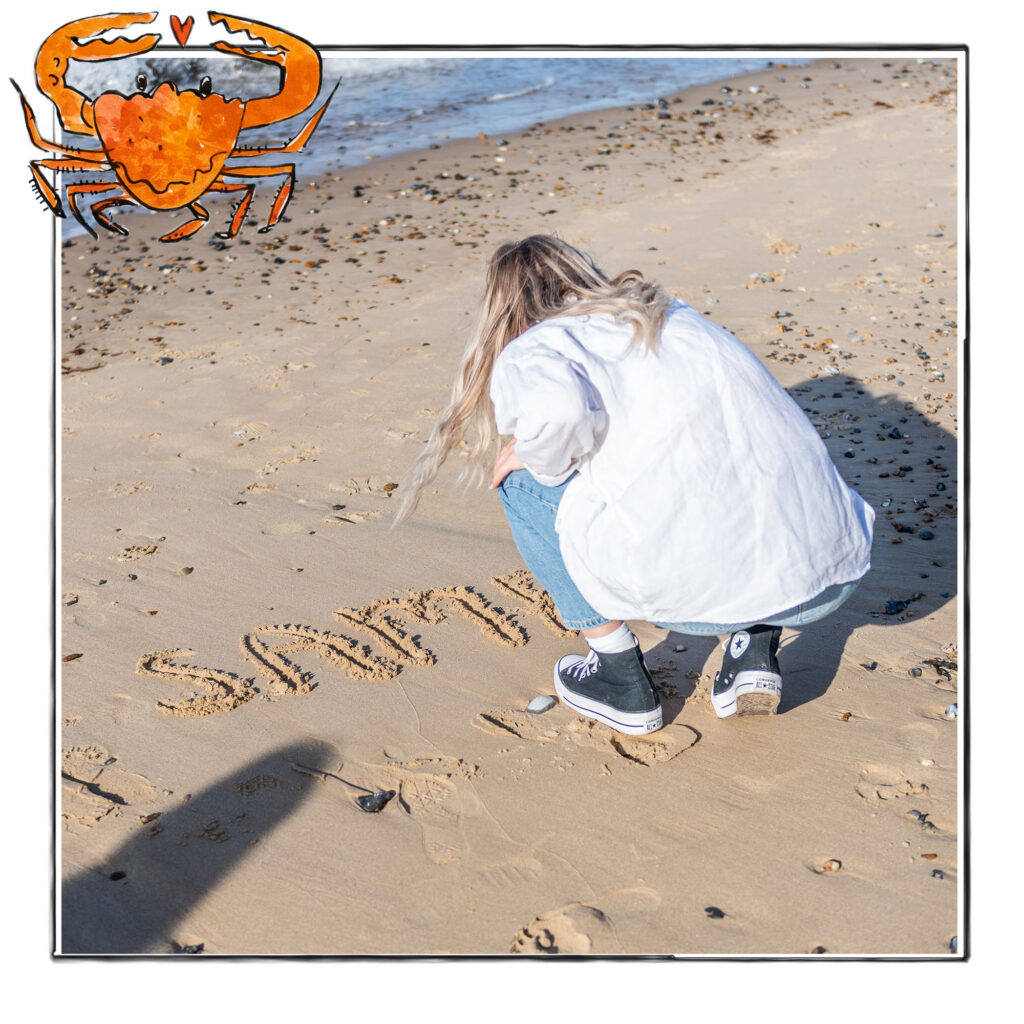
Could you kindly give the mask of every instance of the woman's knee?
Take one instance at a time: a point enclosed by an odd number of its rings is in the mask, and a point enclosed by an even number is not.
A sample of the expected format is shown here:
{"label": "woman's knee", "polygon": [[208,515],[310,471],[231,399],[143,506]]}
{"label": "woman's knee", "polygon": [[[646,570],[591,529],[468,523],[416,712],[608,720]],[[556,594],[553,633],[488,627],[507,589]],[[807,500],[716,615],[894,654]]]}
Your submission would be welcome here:
{"label": "woman's knee", "polygon": [[522,489],[518,487],[509,479],[513,474],[509,474],[496,488],[499,499],[507,516],[511,518],[522,505]]}

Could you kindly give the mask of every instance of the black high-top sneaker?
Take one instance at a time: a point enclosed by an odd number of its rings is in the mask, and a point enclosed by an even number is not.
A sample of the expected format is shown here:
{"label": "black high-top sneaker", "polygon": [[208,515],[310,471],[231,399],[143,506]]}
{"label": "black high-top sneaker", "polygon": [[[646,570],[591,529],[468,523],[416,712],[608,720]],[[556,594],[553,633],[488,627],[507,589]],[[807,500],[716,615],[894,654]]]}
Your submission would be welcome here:
{"label": "black high-top sneaker", "polygon": [[725,653],[720,671],[716,675],[711,694],[712,705],[718,717],[775,714],[780,701],[782,682],[777,655],[782,628],[756,624],[749,629],[736,631],[724,645]]}
{"label": "black high-top sneaker", "polygon": [[618,732],[635,735],[646,734],[660,729],[663,723],[662,708],[639,647],[635,645],[627,651],[609,654],[591,650],[588,656],[568,655],[560,659],[554,668],[554,687],[561,701],[579,714],[602,722]]}

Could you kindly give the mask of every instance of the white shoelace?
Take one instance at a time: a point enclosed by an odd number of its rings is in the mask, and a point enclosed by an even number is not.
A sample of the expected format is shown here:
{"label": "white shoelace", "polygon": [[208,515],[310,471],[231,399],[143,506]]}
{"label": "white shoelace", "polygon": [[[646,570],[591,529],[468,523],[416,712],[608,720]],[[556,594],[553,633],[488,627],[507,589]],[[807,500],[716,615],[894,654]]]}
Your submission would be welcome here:
{"label": "white shoelace", "polygon": [[599,657],[598,652],[591,650],[587,657],[571,666],[567,670],[568,673],[573,675],[580,680],[584,679],[598,670],[599,666]]}

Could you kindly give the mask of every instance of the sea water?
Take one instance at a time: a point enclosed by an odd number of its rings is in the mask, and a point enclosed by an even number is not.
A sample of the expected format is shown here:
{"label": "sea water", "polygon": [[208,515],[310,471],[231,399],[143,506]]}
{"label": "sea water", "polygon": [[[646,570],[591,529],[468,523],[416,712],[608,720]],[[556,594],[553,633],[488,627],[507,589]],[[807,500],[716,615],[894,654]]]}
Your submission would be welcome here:
{"label": "sea water", "polygon": [[[479,53],[400,51],[359,52],[324,50],[320,104],[331,98],[322,120],[305,148],[296,155],[246,158],[247,163],[295,161],[300,178],[308,178],[454,139],[512,132],[540,122],[597,109],[653,101],[692,85],[707,84],[780,63],[767,54],[745,53],[730,57],[703,57],[687,51],[589,51],[581,56],[518,50]],[[107,90],[129,95],[137,91],[137,76],[145,74],[147,93],[166,80],[180,89],[198,89],[202,77],[210,76],[213,93],[245,99],[273,94],[280,87],[277,68],[223,54],[162,56],[156,53],[100,63],[71,62],[67,83],[92,99]],[[244,132],[238,145],[281,145],[296,135],[317,105],[312,105],[306,112],[287,121]],[[30,96],[45,136],[53,108],[38,94]],[[65,144],[98,149],[98,143],[78,135],[64,134]],[[96,180],[96,172],[85,175],[65,175],[65,182],[84,177]],[[81,230],[69,215],[66,232]]]}
{"label": "sea water", "polygon": [[708,83],[769,66],[769,59],[674,56],[522,56],[512,53],[501,56],[461,57],[425,57],[327,58],[324,63],[325,85],[339,84],[322,126],[319,158],[336,165],[356,165],[374,157],[418,149],[450,139],[512,132],[530,125],[582,112],[635,103],[651,102],[691,85]]}

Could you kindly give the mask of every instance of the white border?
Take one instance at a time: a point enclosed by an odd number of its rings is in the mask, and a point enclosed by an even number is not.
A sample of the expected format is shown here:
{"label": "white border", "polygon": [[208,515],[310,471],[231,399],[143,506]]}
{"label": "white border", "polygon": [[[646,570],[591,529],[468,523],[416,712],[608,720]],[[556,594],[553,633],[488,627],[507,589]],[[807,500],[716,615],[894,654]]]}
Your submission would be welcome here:
{"label": "white border", "polygon": [[[30,994],[36,1007],[63,988],[68,997],[115,1021],[142,1011],[157,1022],[212,999],[251,1020],[268,1020],[303,1004],[313,1012],[360,1012],[363,992],[389,1014],[415,1007],[418,1020],[454,1021],[491,1015],[499,1004],[519,1013],[583,1013],[600,999],[599,1020],[637,1007],[636,987],[643,989],[643,1006],[689,1015],[705,1010],[732,1018],[747,1008],[762,1013],[772,1006],[796,1021],[824,1014],[837,1021],[858,1020],[873,1006],[888,1020],[929,1011],[945,1017],[968,1012],[976,995],[994,1006],[1018,941],[999,934],[998,918],[1018,929],[1016,836],[1007,830],[1017,803],[996,785],[1003,772],[1012,778],[1019,730],[1010,714],[973,716],[972,819],[974,959],[970,965],[843,965],[769,964],[690,964],[667,970],[657,964],[577,964],[559,974],[532,964],[461,965],[423,963],[306,965],[290,963],[230,964],[230,986],[216,965],[178,980],[156,975],[160,964],[135,963],[94,975],[108,964],[48,961],[49,781],[44,771],[49,745],[49,623],[41,624],[50,602],[48,515],[51,369],[48,293],[49,237],[39,229],[40,210],[26,199],[24,129],[13,91],[0,109],[8,143],[3,163],[6,237],[5,290],[14,309],[5,334],[9,380],[4,411],[10,548],[4,620],[16,630],[4,712],[15,742],[11,763],[19,768],[8,804],[7,879],[14,911],[4,929],[4,961],[13,968],[12,1004]],[[613,5],[605,13],[526,0],[493,4],[493,21],[481,3],[449,0],[435,7],[395,0],[388,7],[291,2],[286,8],[256,0],[236,7],[257,18],[287,25],[319,43],[416,44],[432,37],[450,42],[630,42],[747,42],[788,44],[801,39],[858,42],[967,43],[972,47],[972,437],[971,551],[972,693],[1015,685],[989,654],[993,622],[1018,630],[1009,584],[1017,585],[1016,533],[1015,380],[1020,364],[1016,325],[1007,300],[1019,293],[1020,259],[1011,214],[1019,210],[1018,162],[999,141],[1015,134],[1017,43],[1000,5],[858,3],[851,5],[741,3],[646,11],[632,18]],[[61,21],[93,12],[84,5],[61,2],[22,6],[4,15],[8,74],[29,83],[35,46]],[[510,968],[519,970],[513,990],[480,986],[479,978],[507,977]],[[379,987],[396,969],[402,972],[401,986]],[[38,972],[64,971],[40,984]],[[721,992],[738,970],[743,982]],[[846,972],[855,968],[861,981],[853,984]]]}

